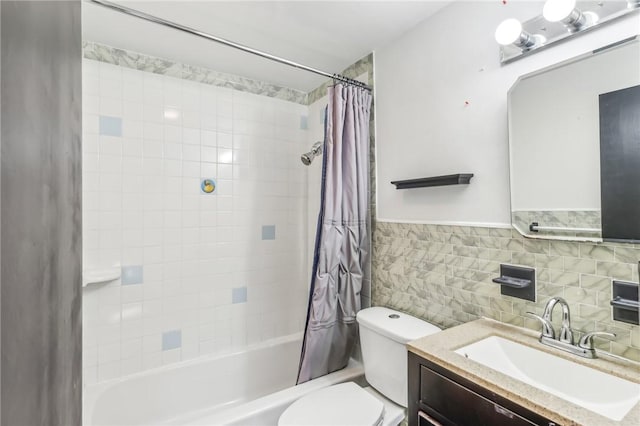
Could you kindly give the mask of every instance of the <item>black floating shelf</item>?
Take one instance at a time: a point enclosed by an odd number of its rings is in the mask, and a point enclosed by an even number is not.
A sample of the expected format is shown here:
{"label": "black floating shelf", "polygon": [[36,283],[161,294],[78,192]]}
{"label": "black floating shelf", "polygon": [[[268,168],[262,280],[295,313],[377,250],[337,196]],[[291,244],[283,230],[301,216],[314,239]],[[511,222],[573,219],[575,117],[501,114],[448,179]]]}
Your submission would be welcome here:
{"label": "black floating shelf", "polygon": [[469,184],[471,179],[475,174],[451,174],[453,175],[448,175],[432,177],[413,179],[396,181],[392,181],[391,184],[395,185],[397,189],[404,189],[426,187],[439,186],[463,184]]}

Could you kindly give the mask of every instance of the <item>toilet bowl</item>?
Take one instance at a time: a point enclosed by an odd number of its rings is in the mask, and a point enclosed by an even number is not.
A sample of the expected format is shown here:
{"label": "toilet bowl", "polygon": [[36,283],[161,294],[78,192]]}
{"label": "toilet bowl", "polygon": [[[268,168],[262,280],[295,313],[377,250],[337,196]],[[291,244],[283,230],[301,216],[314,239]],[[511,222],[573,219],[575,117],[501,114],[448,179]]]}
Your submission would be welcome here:
{"label": "toilet bowl", "polygon": [[336,426],[340,425],[359,426],[396,426],[404,419],[407,402],[407,361],[406,342],[440,331],[438,327],[409,315],[386,308],[374,307],[360,311],[357,316],[359,327],[365,377],[370,386],[364,388],[353,382],[347,382],[327,387],[308,394],[292,403],[281,415],[278,422],[278,426]]}

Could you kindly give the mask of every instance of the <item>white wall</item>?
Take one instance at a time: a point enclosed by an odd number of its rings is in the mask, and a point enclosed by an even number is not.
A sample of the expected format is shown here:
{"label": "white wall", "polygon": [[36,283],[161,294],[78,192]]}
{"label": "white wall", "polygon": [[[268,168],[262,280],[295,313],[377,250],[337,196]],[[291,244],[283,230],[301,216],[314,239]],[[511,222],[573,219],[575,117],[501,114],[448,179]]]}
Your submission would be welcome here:
{"label": "white wall", "polygon": [[[541,13],[543,2],[470,2],[461,1],[453,4],[422,23],[401,38],[376,51],[376,115],[377,136],[378,220],[503,225],[510,223],[507,105],[507,92],[519,76],[639,33],[640,19],[637,14],[505,66],[499,66],[498,47],[493,37],[496,26],[505,18],[515,17],[524,21]],[[389,181],[464,172],[475,173],[470,185],[402,190],[397,190]]]}

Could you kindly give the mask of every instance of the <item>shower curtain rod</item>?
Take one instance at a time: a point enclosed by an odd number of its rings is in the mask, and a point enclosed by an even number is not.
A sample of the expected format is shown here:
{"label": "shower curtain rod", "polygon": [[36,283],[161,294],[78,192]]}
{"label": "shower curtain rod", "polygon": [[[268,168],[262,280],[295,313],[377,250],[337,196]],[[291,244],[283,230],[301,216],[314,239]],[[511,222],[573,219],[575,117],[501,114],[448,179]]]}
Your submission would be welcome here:
{"label": "shower curtain rod", "polygon": [[85,0],[104,7],[122,13],[171,28],[231,47],[266,59],[324,76],[334,80],[342,82],[362,88],[371,91],[371,87],[359,81],[337,74],[333,74],[270,54],[238,43],[219,37],[161,18],[148,14],[144,12],[104,0]]}

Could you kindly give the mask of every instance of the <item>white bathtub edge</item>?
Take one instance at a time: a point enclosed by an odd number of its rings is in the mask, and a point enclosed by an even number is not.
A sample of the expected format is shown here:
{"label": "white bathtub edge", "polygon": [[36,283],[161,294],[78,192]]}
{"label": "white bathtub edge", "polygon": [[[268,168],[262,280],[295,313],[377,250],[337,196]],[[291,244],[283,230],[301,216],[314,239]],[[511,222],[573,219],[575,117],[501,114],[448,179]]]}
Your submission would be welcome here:
{"label": "white bathtub edge", "polygon": [[[222,425],[235,425],[248,424],[245,420],[249,418],[264,417],[269,412],[273,413],[271,417],[277,414],[276,419],[283,410],[296,400],[309,393],[328,386],[360,378],[364,375],[363,365],[352,359],[344,369],[293,387],[285,389],[232,408],[220,410],[208,415],[202,412],[202,416],[189,422],[169,423],[174,425],[181,424],[187,426]],[[265,421],[266,425],[272,422]]]}
{"label": "white bathtub edge", "polygon": [[155,375],[164,372],[183,368],[187,366],[215,361],[215,360],[253,351],[259,349],[273,347],[285,343],[297,341],[302,341],[303,333],[295,333],[278,337],[261,342],[253,344],[243,348],[221,353],[206,355],[141,371],[136,373],[97,383],[88,385],[83,385],[83,425],[93,425],[93,413],[97,402],[103,393],[118,384],[134,379],[142,378]]}

